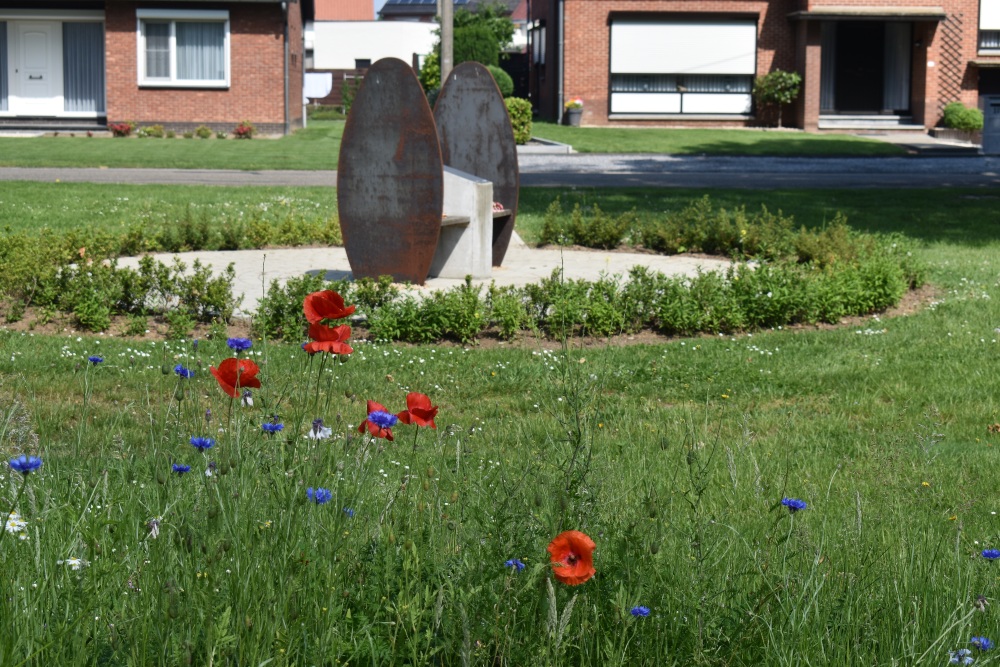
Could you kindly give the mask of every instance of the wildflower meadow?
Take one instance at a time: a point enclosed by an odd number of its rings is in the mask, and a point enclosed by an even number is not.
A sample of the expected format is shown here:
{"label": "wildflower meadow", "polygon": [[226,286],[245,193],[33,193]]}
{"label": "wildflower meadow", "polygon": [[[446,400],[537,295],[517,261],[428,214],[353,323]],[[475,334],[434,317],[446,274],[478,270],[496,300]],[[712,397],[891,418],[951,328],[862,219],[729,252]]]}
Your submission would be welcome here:
{"label": "wildflower meadow", "polygon": [[836,328],[702,336],[658,345],[586,345],[572,341],[518,346],[402,345],[356,339],[349,323],[355,308],[330,289],[306,296],[301,345],[254,339],[155,341],[0,332],[0,443],[6,464],[0,475],[0,616],[0,665],[990,665],[998,654],[995,597],[1000,578],[1000,506],[993,491],[1000,426],[992,384],[997,368],[996,274],[984,258],[917,315],[889,319],[876,315]]}

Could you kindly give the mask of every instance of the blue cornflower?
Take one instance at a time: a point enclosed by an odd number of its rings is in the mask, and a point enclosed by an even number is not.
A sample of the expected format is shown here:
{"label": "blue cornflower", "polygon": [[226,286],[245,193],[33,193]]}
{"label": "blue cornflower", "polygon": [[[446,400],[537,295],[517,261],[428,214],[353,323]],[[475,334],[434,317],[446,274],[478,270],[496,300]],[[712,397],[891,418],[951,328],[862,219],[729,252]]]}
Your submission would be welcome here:
{"label": "blue cornflower", "polygon": [[172,464],[172,472],[176,473],[180,476],[191,471],[191,465],[178,464],[174,463],[176,464]]}
{"label": "blue cornflower", "polygon": [[194,376],[194,371],[185,367],[181,364],[179,364],[174,367],[174,373],[183,379],[188,379]]}
{"label": "blue cornflower", "polygon": [[190,440],[190,444],[202,452],[215,446],[215,439],[204,437],[192,437]]}
{"label": "blue cornflower", "polygon": [[355,512],[352,508],[346,507],[343,510],[344,514],[349,518],[353,518],[355,514]]}
{"label": "blue cornflower", "polygon": [[511,568],[515,570],[519,573],[526,567],[524,563],[518,558],[507,560],[503,566]]}
{"label": "blue cornflower", "polygon": [[985,637],[979,636],[975,636],[970,639],[970,644],[981,651],[988,651],[992,649],[994,645],[992,641]]}
{"label": "blue cornflower", "polygon": [[807,503],[799,499],[784,497],[780,503],[788,508],[790,513],[794,513],[807,508]]}
{"label": "blue cornflower", "polygon": [[272,422],[268,422],[263,424],[262,425],[262,429],[266,434],[272,435],[283,430],[284,426],[282,423]]}
{"label": "blue cornflower", "polygon": [[317,504],[324,504],[332,499],[332,493],[329,489],[321,488],[315,488],[309,487],[306,492],[307,498],[311,501]]}
{"label": "blue cornflower", "polygon": [[1000,550],[996,549],[986,549],[981,552],[981,556],[989,560],[993,560],[1000,559]]}
{"label": "blue cornflower", "polygon": [[93,355],[95,356],[89,356],[88,359],[89,362],[95,365],[102,363],[104,360],[104,358],[99,356]]}
{"label": "blue cornflower", "polygon": [[631,615],[635,617],[645,617],[649,616],[650,612],[649,608],[645,606],[634,606],[630,611]]}
{"label": "blue cornflower", "polygon": [[9,466],[13,469],[26,475],[33,471],[37,470],[42,464],[42,460],[38,457],[21,455],[22,456],[10,459]]}
{"label": "blue cornflower", "polygon": [[949,663],[954,664],[969,665],[973,664],[974,660],[972,656],[972,651],[969,649],[960,649],[948,652],[950,658]]}
{"label": "blue cornflower", "polygon": [[367,420],[370,422],[375,424],[381,428],[387,429],[392,427],[398,422],[398,417],[394,414],[382,411],[375,411],[367,414]]}
{"label": "blue cornflower", "polygon": [[239,352],[249,350],[252,346],[252,341],[248,338],[229,338],[227,341],[227,346],[234,351]]}

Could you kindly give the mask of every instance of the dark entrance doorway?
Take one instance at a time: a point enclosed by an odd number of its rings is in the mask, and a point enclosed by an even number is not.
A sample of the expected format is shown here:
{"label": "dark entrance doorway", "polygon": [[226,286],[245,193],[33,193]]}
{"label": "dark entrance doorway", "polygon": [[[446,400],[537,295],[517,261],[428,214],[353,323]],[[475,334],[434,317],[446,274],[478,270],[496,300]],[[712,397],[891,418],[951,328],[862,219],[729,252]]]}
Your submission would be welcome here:
{"label": "dark entrance doorway", "polygon": [[877,21],[846,21],[837,23],[836,38],[837,59],[834,82],[836,104],[838,112],[877,114],[883,110],[883,65],[885,49],[885,24]]}

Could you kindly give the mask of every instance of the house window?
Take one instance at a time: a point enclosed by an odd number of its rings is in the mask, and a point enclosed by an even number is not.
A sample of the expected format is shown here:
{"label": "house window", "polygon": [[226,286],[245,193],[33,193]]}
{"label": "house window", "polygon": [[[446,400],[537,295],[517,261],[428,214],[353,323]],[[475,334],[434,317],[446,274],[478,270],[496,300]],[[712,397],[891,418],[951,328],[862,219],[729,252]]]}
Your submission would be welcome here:
{"label": "house window", "polygon": [[538,27],[532,28],[531,32],[532,54],[532,63],[538,65],[545,65],[545,53],[546,27],[543,25]]}
{"label": "house window", "polygon": [[752,82],[756,69],[756,21],[717,21],[613,20],[611,28],[611,114],[707,114],[746,115],[750,113]]}
{"label": "house window", "polygon": [[980,5],[979,30],[979,41],[978,48],[980,52],[994,53],[1000,53],[1000,0],[981,0]]}
{"label": "house window", "polygon": [[228,11],[166,10],[137,10],[138,26],[138,38],[139,84],[145,86],[210,87],[228,87],[230,82],[229,69],[229,52],[230,32]]}

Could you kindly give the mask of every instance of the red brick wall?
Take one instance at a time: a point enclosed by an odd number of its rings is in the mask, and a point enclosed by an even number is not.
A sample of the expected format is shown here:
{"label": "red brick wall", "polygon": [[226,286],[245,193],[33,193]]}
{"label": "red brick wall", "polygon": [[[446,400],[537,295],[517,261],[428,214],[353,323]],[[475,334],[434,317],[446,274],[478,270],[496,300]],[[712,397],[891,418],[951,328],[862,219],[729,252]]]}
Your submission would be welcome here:
{"label": "red brick wall", "polygon": [[[205,3],[197,5],[197,9],[227,9],[230,13],[230,87],[226,89],[162,88],[140,87],[138,81],[136,8],[150,4],[131,1],[108,0],[106,10],[107,114],[109,122],[132,120],[141,125],[158,123],[179,129],[205,124],[218,130],[229,131],[241,120],[249,120],[264,132],[281,132],[285,122],[284,93],[284,40],[283,17],[280,4]],[[291,57],[290,62],[290,108],[293,125],[301,125],[302,75],[302,24],[299,3],[289,3]],[[192,4],[156,3],[156,8],[192,8]]]}
{"label": "red brick wall", "polygon": [[[644,12],[685,15],[757,14],[758,31],[757,75],[777,69],[800,71],[804,78],[803,93],[795,107],[785,110],[785,119],[809,130],[816,130],[819,108],[819,23],[789,20],[790,12],[825,6],[920,6],[943,7],[949,17],[944,22],[919,22],[914,25],[913,90],[915,98],[912,107],[914,122],[934,126],[945,104],[957,100],[971,106],[977,105],[978,68],[968,63],[978,55],[978,0],[562,0],[565,12],[564,77],[562,92],[565,99],[579,97],[584,100],[583,125],[619,124],[623,121],[609,121],[610,19],[612,12]],[[539,0],[532,5],[533,19],[545,19],[550,38],[544,81],[537,70],[532,72],[532,100],[545,118],[558,116],[558,29],[557,0]],[[631,124],[683,126],[748,124],[753,121],[709,121],[664,119],[648,121],[626,121]]]}

